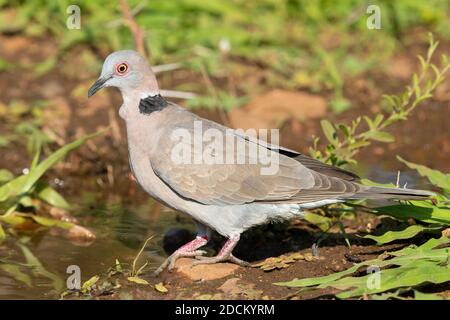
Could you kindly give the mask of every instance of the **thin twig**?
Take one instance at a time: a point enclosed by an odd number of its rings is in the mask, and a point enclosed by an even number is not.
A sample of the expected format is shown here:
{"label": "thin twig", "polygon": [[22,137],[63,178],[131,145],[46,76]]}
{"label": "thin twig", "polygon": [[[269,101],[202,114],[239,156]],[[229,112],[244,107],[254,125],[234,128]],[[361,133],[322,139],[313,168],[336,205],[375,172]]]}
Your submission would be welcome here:
{"label": "thin twig", "polygon": [[[112,136],[115,142],[117,143],[121,143],[122,141],[122,137],[120,129],[120,127],[117,116],[117,112],[114,109],[110,108],[108,110],[108,114],[109,122],[111,126],[112,131],[111,129]],[[110,101],[110,105],[112,105],[111,99],[108,95]]]}
{"label": "thin twig", "polygon": [[230,126],[227,115],[224,111],[224,107],[220,99],[217,91],[211,79],[207,73],[206,69],[203,64],[204,63],[200,63],[200,70],[207,87],[210,92],[214,97],[216,101],[219,105],[219,115],[224,125]]}
{"label": "thin twig", "polygon": [[183,99],[192,99],[196,97],[198,95],[194,94],[196,93],[179,91],[169,90],[160,90],[160,94],[165,97]]}
{"label": "thin twig", "polygon": [[119,0],[120,7],[122,15],[125,20],[125,22],[128,26],[133,36],[135,47],[138,52],[145,57],[148,57],[147,52],[145,45],[144,38],[144,32],[142,28],[140,28],[136,21],[127,1],[128,0]]}
{"label": "thin twig", "polygon": [[183,65],[180,63],[173,63],[169,64],[166,64],[154,66],[152,66],[152,71],[155,73],[159,73],[163,72],[172,71],[180,68]]}

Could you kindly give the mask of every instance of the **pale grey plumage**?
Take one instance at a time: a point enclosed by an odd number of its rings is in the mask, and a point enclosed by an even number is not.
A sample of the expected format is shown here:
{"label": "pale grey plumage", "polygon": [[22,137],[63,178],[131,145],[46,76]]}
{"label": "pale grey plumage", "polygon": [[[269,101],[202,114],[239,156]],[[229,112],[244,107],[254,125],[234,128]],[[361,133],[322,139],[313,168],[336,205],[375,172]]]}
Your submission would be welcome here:
{"label": "pale grey plumage", "polygon": [[[349,199],[369,198],[374,199],[423,199],[433,194],[429,192],[405,189],[393,189],[370,187],[359,184],[357,175],[325,164],[294,151],[245,136],[238,132],[227,131],[227,127],[199,117],[173,103],[161,102],[157,82],[147,62],[135,52],[127,50],[111,54],[105,61],[100,79],[94,85],[88,95],[92,95],[103,86],[117,86],[121,91],[124,102],[119,111],[120,115],[126,122],[131,169],[138,182],[146,192],[173,209],[189,214],[199,223],[215,230],[226,237],[232,237],[240,234],[250,227],[273,220],[287,219],[297,216],[302,216],[302,209],[316,207]],[[261,151],[277,156],[279,160],[279,170],[274,175],[261,175],[261,164],[249,164],[249,160],[242,164],[181,164],[174,161],[172,154],[176,142],[171,136],[176,128],[194,135],[194,121],[201,121],[204,130],[212,128],[241,142],[248,148],[255,147]],[[207,149],[206,145],[212,143],[203,141],[204,150],[209,150],[211,156],[231,154],[235,160],[240,153],[226,144],[224,148]],[[125,61],[129,67],[128,74],[120,75],[115,68]],[[184,142],[192,154],[199,152],[191,141]],[[247,160],[250,156],[248,152],[243,155]]]}

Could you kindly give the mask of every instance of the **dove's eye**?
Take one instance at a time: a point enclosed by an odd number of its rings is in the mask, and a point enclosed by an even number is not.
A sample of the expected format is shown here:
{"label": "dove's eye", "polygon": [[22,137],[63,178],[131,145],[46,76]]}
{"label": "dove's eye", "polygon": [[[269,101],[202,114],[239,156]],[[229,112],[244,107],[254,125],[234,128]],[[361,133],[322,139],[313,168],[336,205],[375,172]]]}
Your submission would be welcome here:
{"label": "dove's eye", "polygon": [[116,71],[119,75],[123,75],[127,72],[129,68],[127,63],[121,63],[116,66]]}

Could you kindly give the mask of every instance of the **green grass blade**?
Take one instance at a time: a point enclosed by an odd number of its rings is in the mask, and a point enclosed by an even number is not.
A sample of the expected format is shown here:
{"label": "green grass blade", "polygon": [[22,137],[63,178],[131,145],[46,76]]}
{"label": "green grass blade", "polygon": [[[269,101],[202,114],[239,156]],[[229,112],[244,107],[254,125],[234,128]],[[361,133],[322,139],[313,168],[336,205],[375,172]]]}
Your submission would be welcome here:
{"label": "green grass blade", "polygon": [[[445,237],[437,239],[431,239],[419,247],[415,246],[410,246],[401,250],[389,253],[390,259],[382,258],[374,259],[357,264],[347,270],[322,277],[301,279],[299,280],[295,279],[288,282],[275,283],[276,285],[314,289],[333,288],[343,291],[335,295],[340,298],[350,298],[360,296],[364,294],[376,294],[400,288],[406,288],[418,286],[427,283],[431,283],[438,284],[450,281],[450,269],[449,265],[450,255],[450,250],[448,246],[450,239]],[[351,276],[358,270],[365,266],[376,266],[381,270],[377,275],[381,278],[375,287],[370,285],[373,275],[375,274],[370,273],[360,276]],[[443,245],[447,245],[442,248],[436,248]]]}
{"label": "green grass blade", "polygon": [[450,224],[450,208],[442,206],[437,206],[430,203],[426,201],[411,201],[407,204],[402,204],[382,207],[376,208],[377,213],[393,216],[400,219],[407,219],[412,218],[428,223],[440,223],[449,226]]}
{"label": "green grass blade", "polygon": [[19,195],[28,192],[38,180],[48,169],[61,160],[70,152],[83,144],[88,140],[104,133],[106,131],[104,130],[83,137],[68,144],[62,147],[56,151],[47,158],[38,164],[26,175],[19,176],[0,187],[0,202],[6,201],[9,197]]}
{"label": "green grass blade", "polygon": [[430,227],[419,225],[413,225],[409,226],[403,230],[397,231],[389,231],[379,236],[371,235],[367,235],[362,238],[371,239],[377,242],[378,246],[384,244],[397,240],[408,239],[413,237],[422,232],[431,232],[439,230],[443,227],[439,226],[434,226]]}
{"label": "green grass blade", "polygon": [[447,193],[450,194],[450,174],[446,174],[439,171],[431,169],[425,166],[409,162],[405,160],[399,156],[397,156],[397,159],[402,162],[410,168],[416,170],[422,176],[427,178],[432,184],[441,188]]}

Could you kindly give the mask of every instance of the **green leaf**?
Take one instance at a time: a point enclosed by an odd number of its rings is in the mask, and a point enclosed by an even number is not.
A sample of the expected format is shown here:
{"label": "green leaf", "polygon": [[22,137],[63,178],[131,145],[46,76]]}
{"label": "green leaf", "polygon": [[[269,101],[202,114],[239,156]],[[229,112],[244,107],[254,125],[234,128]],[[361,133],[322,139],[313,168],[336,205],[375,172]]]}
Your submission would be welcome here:
{"label": "green leaf", "polygon": [[380,113],[381,114],[378,114],[375,118],[373,122],[374,126],[377,127],[381,124],[384,118],[384,115]]}
{"label": "green leaf", "polygon": [[361,183],[368,186],[386,187],[391,188],[395,188],[396,186],[392,183],[379,183],[363,178],[365,179],[361,179]]}
{"label": "green leaf", "polygon": [[382,280],[380,284],[380,287],[371,289],[367,288],[368,279],[372,275],[367,275],[357,280],[349,278],[340,280],[339,287],[344,288],[347,284],[352,288],[355,284],[357,285],[355,289],[339,293],[337,297],[345,299],[363,295],[365,293],[371,294],[376,293],[383,292],[397,288],[403,287],[418,286],[427,283],[432,283],[436,284],[450,281],[450,273],[448,267],[443,267],[426,261],[419,260],[415,261],[416,266],[411,266],[407,268],[399,268],[382,270]]}
{"label": "green leaf", "polygon": [[322,129],[324,133],[324,134],[328,140],[332,145],[336,145],[338,141],[337,142],[336,135],[336,131],[333,125],[327,120],[323,120],[319,123],[321,123]]}
{"label": "green leaf", "polygon": [[387,132],[377,131],[368,131],[366,135],[365,133],[365,137],[368,139],[374,140],[382,142],[391,142],[395,141],[395,139],[393,135]]}
{"label": "green leaf", "polygon": [[380,236],[368,235],[364,236],[363,238],[371,239],[377,242],[378,245],[388,243],[396,240],[407,239],[411,238],[415,236],[421,232],[430,232],[439,230],[443,227],[440,226],[428,227],[420,225],[412,225],[400,231],[389,231]]}
{"label": "green leaf", "polygon": [[339,124],[338,127],[342,132],[346,138],[350,137],[350,128],[343,124]]}
{"label": "green leaf", "polygon": [[439,171],[431,169],[425,166],[409,162],[405,160],[399,156],[397,156],[397,159],[405,164],[410,168],[418,171],[420,175],[427,178],[432,184],[441,188],[446,192],[450,194],[450,174],[446,174]]}
{"label": "green leaf", "polygon": [[115,270],[118,272],[122,273],[123,271],[122,265],[121,264],[117,258],[115,261]]}
{"label": "green leaf", "polygon": [[450,208],[441,206],[436,206],[426,201],[411,201],[407,204],[402,204],[382,207],[376,208],[377,213],[390,215],[400,219],[405,219],[412,218],[428,223],[440,223],[446,225],[450,225]]}
{"label": "green leaf", "polygon": [[404,289],[399,289],[393,292],[389,292],[378,294],[374,294],[370,296],[371,300],[382,300],[395,299],[404,300],[407,298],[402,297],[400,294],[406,290]]}
{"label": "green leaf", "polygon": [[42,200],[55,207],[62,208],[60,209],[70,210],[71,208],[70,204],[63,198],[61,194],[58,193],[55,189],[50,186],[46,184],[40,183],[38,183],[38,185],[36,189],[37,197]]}
{"label": "green leaf", "polygon": [[37,165],[41,154],[42,142],[39,140],[37,143],[35,156],[34,157],[30,166],[30,169],[33,170],[36,166]]}
{"label": "green leaf", "polygon": [[401,287],[418,286],[427,283],[432,283],[437,284],[446,282],[450,280],[450,273],[448,267],[442,267],[435,264],[423,261],[416,261],[416,266],[383,270],[382,275],[382,280],[379,287],[373,288],[368,288],[367,284],[371,275],[367,275],[363,277],[344,278],[337,284],[332,286],[338,289],[356,288],[346,291],[337,294],[337,297],[344,299],[362,295],[365,293],[372,294],[386,291]]}
{"label": "green leaf", "polygon": [[28,192],[38,180],[48,169],[61,160],[71,151],[77,148],[83,144],[88,140],[104,133],[104,130],[99,132],[85,136],[62,147],[56,151],[40,163],[26,175],[22,175],[8,182],[0,187],[0,202],[7,200],[8,198]]}
{"label": "green leaf", "polygon": [[371,144],[369,143],[371,142],[367,141],[362,140],[362,141],[355,142],[349,145],[349,149],[351,150],[358,149],[364,147]]}
{"label": "green leaf", "polygon": [[4,169],[0,169],[0,184],[2,184],[8,181],[13,179],[14,177],[14,175],[8,170]]}
{"label": "green leaf", "polygon": [[[419,247],[411,246],[405,248],[394,252],[386,253],[393,258],[381,257],[357,264],[346,270],[326,276],[314,278],[297,279],[287,282],[275,283],[276,285],[294,287],[299,287],[310,290],[317,289],[321,289],[331,287],[342,291],[336,295],[340,298],[348,298],[360,296],[364,294],[375,294],[399,288],[407,288],[421,285],[427,283],[442,283],[450,281],[449,262],[449,248],[450,238],[442,237],[438,239],[431,239]],[[376,266],[383,269],[381,273],[378,273],[380,282],[375,285],[368,285],[373,283],[373,274],[366,269],[366,274],[362,276],[350,276],[357,271],[370,266]]]}
{"label": "green leaf", "polygon": [[416,290],[414,290],[414,296],[416,300],[445,300],[445,298],[441,296],[436,294],[424,293],[420,292]]}
{"label": "green leaf", "polygon": [[6,239],[6,234],[4,230],[2,225],[0,223],[0,243]]}
{"label": "green leaf", "polygon": [[374,123],[368,116],[363,116],[363,117],[367,124],[370,130],[373,130],[375,128]]}
{"label": "green leaf", "polygon": [[323,231],[327,231],[331,226],[332,225],[332,221],[330,218],[326,217],[307,211],[305,214],[304,219],[309,222],[313,224],[319,228]]}
{"label": "green leaf", "polygon": [[19,201],[20,205],[22,205],[24,207],[35,207],[33,203],[33,201],[31,197],[27,196],[22,196]]}
{"label": "green leaf", "polygon": [[98,281],[100,277],[96,275],[95,275],[83,283],[81,288],[81,292],[86,293],[88,293],[91,289]]}
{"label": "green leaf", "polygon": [[23,217],[14,213],[12,214],[10,214],[0,215],[0,221],[13,226],[20,225],[26,222],[26,219]]}
{"label": "green leaf", "polygon": [[127,279],[128,281],[133,282],[139,284],[145,285],[149,285],[149,283],[147,281],[136,276],[132,276],[134,277],[128,277]]}
{"label": "green leaf", "polygon": [[64,229],[68,229],[72,228],[75,224],[68,222],[59,220],[51,218],[42,217],[37,215],[32,214],[28,215],[37,223],[43,226],[48,227],[58,227]]}
{"label": "green leaf", "polygon": [[333,111],[338,114],[343,112],[351,108],[351,104],[347,99],[341,98],[336,98],[331,100],[330,105]]}

